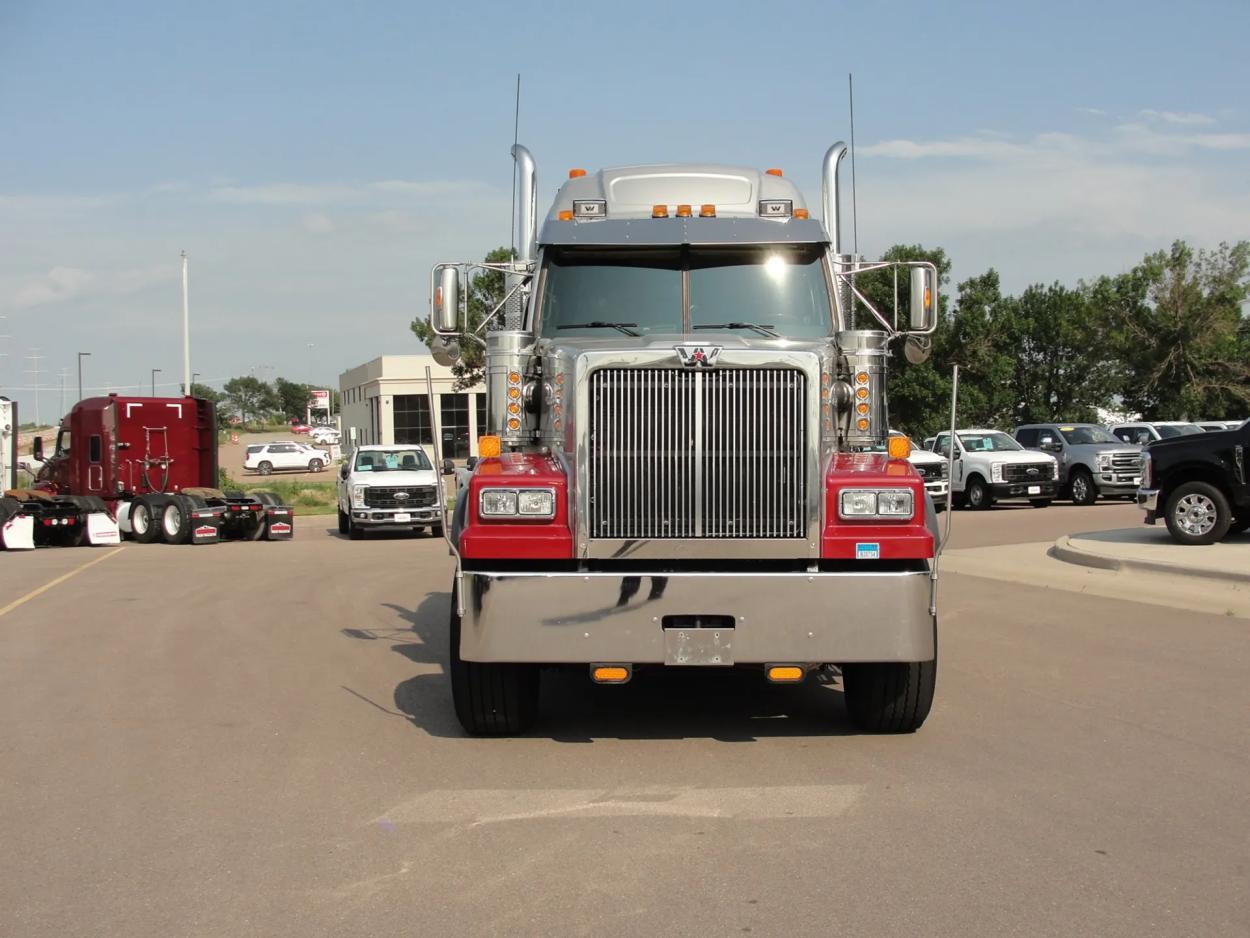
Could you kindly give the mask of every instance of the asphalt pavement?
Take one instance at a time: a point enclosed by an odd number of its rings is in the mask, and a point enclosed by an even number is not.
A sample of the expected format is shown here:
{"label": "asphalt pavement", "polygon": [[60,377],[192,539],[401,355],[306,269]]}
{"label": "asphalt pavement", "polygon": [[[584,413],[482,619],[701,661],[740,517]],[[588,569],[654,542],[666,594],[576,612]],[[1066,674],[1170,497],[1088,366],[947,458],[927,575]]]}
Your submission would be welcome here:
{"label": "asphalt pavement", "polygon": [[[1250,681],[1250,638],[1243,617],[1133,601],[1134,571],[1092,571],[1127,583],[1127,596],[1096,596],[1077,583],[1032,580],[1033,548],[1074,533],[1130,527],[1141,519],[1132,505],[956,512],[949,568],[941,588],[940,667],[934,712],[919,733],[899,738],[856,735],[835,685],[767,686],[751,673],[659,671],[620,688],[590,686],[580,673],[555,673],[545,683],[540,724],[524,739],[465,739],[453,715],[445,673],[450,562],[441,540],[393,536],[352,543],[336,535],[332,518],[299,519],[294,542],[50,550],[0,556],[0,935],[832,935],[1245,935],[1250,917]],[[993,552],[1018,557],[1019,573],[970,574],[968,564]]]}

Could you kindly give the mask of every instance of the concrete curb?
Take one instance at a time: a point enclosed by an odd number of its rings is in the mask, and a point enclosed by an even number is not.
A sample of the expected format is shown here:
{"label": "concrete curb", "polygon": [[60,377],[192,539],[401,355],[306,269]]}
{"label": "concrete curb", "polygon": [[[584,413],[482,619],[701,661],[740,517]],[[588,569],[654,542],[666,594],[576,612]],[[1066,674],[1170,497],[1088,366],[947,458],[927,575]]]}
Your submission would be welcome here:
{"label": "concrete curb", "polygon": [[1164,562],[1115,557],[1086,550],[1071,543],[1071,536],[1063,536],[1058,539],[1047,553],[1054,558],[1072,564],[1113,571],[1126,570],[1173,575],[1189,576],[1239,584],[1250,584],[1250,574],[1243,574]]}

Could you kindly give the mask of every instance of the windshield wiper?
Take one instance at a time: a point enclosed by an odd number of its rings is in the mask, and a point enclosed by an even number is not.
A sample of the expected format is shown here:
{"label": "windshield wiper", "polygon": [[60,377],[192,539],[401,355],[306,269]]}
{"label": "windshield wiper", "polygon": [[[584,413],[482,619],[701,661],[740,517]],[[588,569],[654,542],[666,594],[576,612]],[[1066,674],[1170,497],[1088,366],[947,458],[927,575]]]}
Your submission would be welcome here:
{"label": "windshield wiper", "polygon": [[761,324],[746,322],[731,322],[720,324],[694,324],[692,328],[696,330],[703,329],[748,329],[762,335],[773,337],[780,337],[771,324]]}
{"label": "windshield wiper", "polygon": [[638,323],[626,322],[594,321],[579,323],[562,323],[556,329],[561,330],[580,328],[611,328],[633,337],[638,337],[639,333],[632,331],[638,327]]}

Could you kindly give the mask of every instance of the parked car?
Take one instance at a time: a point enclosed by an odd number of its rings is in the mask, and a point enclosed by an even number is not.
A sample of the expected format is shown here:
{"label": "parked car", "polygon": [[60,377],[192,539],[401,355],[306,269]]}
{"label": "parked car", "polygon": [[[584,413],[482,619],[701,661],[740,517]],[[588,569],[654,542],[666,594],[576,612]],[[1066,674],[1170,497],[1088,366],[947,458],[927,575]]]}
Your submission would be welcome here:
{"label": "parked car", "polygon": [[341,440],[341,436],[340,432],[337,428],[326,425],[313,427],[310,431],[309,436],[316,442],[324,444],[339,444]]}
{"label": "parked car", "polygon": [[[949,489],[948,464],[946,458],[928,449],[913,447],[909,459],[923,477],[926,491],[934,503],[935,509],[944,510],[948,505]],[[890,437],[901,437],[906,435],[898,431],[890,430]]]}
{"label": "parked car", "polygon": [[304,435],[310,433],[312,428],[307,424],[300,421],[292,421],[291,426],[291,431],[296,434]]}
{"label": "parked car", "polygon": [[1050,453],[1058,462],[1058,494],[1078,505],[1092,505],[1100,496],[1133,498],[1140,483],[1140,446],[1125,443],[1100,426],[1087,423],[1055,424],[1048,423],[1023,425],[1014,431],[1015,440],[1027,449]]}
{"label": "parked car", "polygon": [[351,458],[340,467],[338,490],[338,510],[339,532],[357,540],[370,530],[427,530],[440,537],[443,533],[443,520],[438,507],[438,486],[443,483],[421,446],[407,445],[364,445],[356,448]]}
{"label": "parked car", "polygon": [[1183,421],[1156,421],[1154,422],[1136,422],[1117,424],[1110,427],[1110,432],[1123,442],[1143,446],[1153,441],[1194,434],[1203,433],[1202,429],[1195,424]]}
{"label": "parked car", "polygon": [[1162,516],[1173,539],[1179,543],[1189,545],[1211,544],[1231,533],[1240,533],[1250,527],[1250,482],[1247,465],[1250,454],[1250,423],[1248,419],[1236,429],[1181,436],[1151,443],[1142,453],[1142,483],[1137,495],[1138,504],[1146,510],[1145,522],[1152,525]]}
{"label": "parked car", "polygon": [[278,470],[297,470],[315,472],[322,471],[330,462],[329,453],[306,444],[292,441],[279,441],[261,444],[247,445],[243,466],[245,470],[252,470],[264,476]]}
{"label": "parked car", "polygon": [[1201,421],[1196,424],[1204,431],[1209,432],[1217,432],[1229,429],[1234,429],[1241,425],[1241,421]]}
{"label": "parked car", "polygon": [[[1050,505],[1057,488],[1058,465],[1056,459],[1048,454],[1027,451],[1008,434],[994,429],[957,430],[949,498],[953,507],[967,506],[979,510],[988,509],[997,501],[1008,499],[1027,499],[1034,507],[1041,508]],[[948,430],[935,436],[933,452],[945,454],[950,444],[950,434]]]}

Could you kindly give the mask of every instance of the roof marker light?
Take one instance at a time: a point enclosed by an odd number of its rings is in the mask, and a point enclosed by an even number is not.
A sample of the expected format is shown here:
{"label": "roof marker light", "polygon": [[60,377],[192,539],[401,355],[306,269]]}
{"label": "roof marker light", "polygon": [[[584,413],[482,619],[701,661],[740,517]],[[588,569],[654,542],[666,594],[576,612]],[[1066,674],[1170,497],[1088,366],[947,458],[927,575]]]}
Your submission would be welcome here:
{"label": "roof marker light", "polygon": [[809,218],[809,210],[802,208],[798,208],[793,210],[793,218],[800,220],[805,220]]}
{"label": "roof marker light", "polygon": [[766,170],[766,174],[772,176],[778,177],[782,177],[783,173],[782,169],[778,168],[770,168]]}
{"label": "roof marker light", "polygon": [[563,221],[569,221],[573,220],[573,212],[569,210],[560,210],[558,213],[558,220]]}
{"label": "roof marker light", "polygon": [[692,206],[688,204],[679,204],[676,208],[676,216],[682,218],[688,218],[692,216]]}
{"label": "roof marker light", "polygon": [[572,179],[584,177],[587,175],[586,170],[582,168],[571,168],[568,172],[568,178]]}
{"label": "roof marker light", "polygon": [[700,208],[700,217],[716,217],[716,206],[713,204],[702,204]]}
{"label": "roof marker light", "polygon": [[652,211],[652,218],[667,218],[669,213],[667,205],[661,204],[654,204]]}

